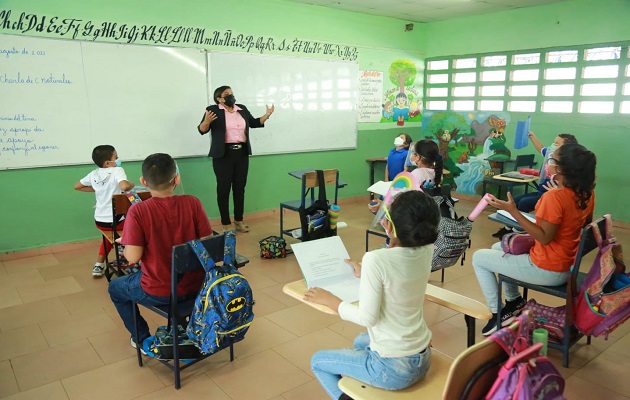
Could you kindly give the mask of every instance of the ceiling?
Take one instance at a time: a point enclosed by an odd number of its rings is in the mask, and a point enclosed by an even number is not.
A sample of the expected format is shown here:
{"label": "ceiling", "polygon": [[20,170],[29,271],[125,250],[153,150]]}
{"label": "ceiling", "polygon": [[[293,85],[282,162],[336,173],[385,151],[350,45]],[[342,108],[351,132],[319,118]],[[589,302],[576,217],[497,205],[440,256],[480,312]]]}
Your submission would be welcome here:
{"label": "ceiling", "polygon": [[287,0],[296,3],[300,3],[368,14],[395,18],[407,21],[420,23],[446,20],[456,18],[504,11],[533,6],[562,2],[568,0]]}

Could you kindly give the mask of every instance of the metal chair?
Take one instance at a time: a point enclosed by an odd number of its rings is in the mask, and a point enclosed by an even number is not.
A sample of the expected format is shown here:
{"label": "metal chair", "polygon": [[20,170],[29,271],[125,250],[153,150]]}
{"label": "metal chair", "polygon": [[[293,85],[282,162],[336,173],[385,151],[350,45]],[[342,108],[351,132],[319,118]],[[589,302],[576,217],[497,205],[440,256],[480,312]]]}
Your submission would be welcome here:
{"label": "metal chair", "polygon": [[[157,360],[174,371],[174,384],[176,389],[180,389],[181,385],[180,371],[187,368],[216,353],[202,355],[189,362],[182,364],[178,340],[178,325],[186,326],[193,309],[197,295],[182,301],[177,297],[177,286],[184,274],[195,269],[203,269],[195,253],[188,244],[184,243],[174,246],[172,250],[171,277],[171,287],[170,304],[161,306],[143,306],[167,319],[167,327],[173,336],[173,360]],[[224,258],[225,233],[200,240],[215,263],[222,263]],[[136,318],[138,314],[134,313],[135,339],[139,367],[143,366],[141,351],[141,346]],[[245,265],[249,260],[237,255],[235,259],[238,267]],[[229,343],[230,361],[234,359],[233,343]],[[139,305],[134,302],[134,309]]]}
{"label": "metal chair", "polygon": [[[306,208],[313,204],[316,200],[315,193],[315,189],[322,190],[319,186],[317,175],[317,171],[309,171],[302,174],[301,195],[299,200],[280,202],[280,236],[283,237],[285,235],[292,237],[292,233],[296,228],[285,228],[284,223],[284,210],[290,210],[298,213],[300,208]],[[338,199],[339,177],[339,173],[337,169],[330,169],[326,170],[323,170],[324,176],[324,186],[334,186],[334,199],[333,204],[337,204]]]}
{"label": "metal chair", "polygon": [[[484,176],[482,183],[482,190],[483,194],[487,193],[487,184],[497,185],[498,187],[497,197],[501,198],[501,189],[505,186],[509,192],[513,191],[514,186],[518,186],[525,185],[525,193],[528,193],[529,186],[529,182],[515,182],[507,181],[496,179],[492,176]],[[526,155],[518,155],[515,160],[514,165],[513,171],[517,171],[521,168],[527,167],[532,168],[535,164],[534,160],[535,156],[534,154],[528,154]]]}
{"label": "metal chair", "polygon": [[[573,304],[574,296],[578,294],[578,287],[587,274],[579,271],[581,262],[584,256],[598,248],[597,242],[595,240],[591,225],[591,224],[582,229],[580,241],[574,264],[571,269],[571,273],[567,283],[559,286],[548,286],[532,284],[500,274],[498,276],[498,309],[502,309],[502,287],[503,283],[511,284],[523,287],[523,298],[527,300],[528,289],[565,299],[565,321],[563,342],[559,344],[551,342],[547,343],[549,347],[562,350],[563,356],[563,366],[568,369],[569,361],[569,348],[584,336],[578,332],[573,323]],[[606,235],[606,221],[603,216],[594,222],[599,228],[602,235]],[[497,326],[500,326],[500,313],[497,313]],[[587,343],[590,344],[591,340],[591,336],[587,336]]]}

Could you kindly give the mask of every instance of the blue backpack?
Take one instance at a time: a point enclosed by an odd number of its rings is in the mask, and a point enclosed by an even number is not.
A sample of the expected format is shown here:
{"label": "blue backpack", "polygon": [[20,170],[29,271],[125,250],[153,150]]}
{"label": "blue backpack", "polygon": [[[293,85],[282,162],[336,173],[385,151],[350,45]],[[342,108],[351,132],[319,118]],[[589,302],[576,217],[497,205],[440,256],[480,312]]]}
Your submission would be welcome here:
{"label": "blue backpack", "polygon": [[188,242],[194,251],[206,271],[206,275],[193,309],[187,329],[188,335],[198,348],[202,354],[211,354],[243,339],[254,317],[253,310],[253,297],[251,288],[245,277],[238,272],[235,266],[235,231],[225,232],[224,261],[222,266],[216,265],[200,241],[195,240]]}

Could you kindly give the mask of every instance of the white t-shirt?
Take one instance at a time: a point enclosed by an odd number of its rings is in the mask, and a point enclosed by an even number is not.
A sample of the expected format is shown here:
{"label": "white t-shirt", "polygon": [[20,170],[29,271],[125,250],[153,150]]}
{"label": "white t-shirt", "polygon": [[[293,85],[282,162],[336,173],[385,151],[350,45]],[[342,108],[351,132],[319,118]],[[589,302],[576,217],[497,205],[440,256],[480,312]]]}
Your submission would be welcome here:
{"label": "white t-shirt", "polygon": [[421,167],[414,169],[411,173],[416,179],[421,187],[425,186],[425,182],[435,184],[434,179],[435,181],[435,170],[432,168]]}
{"label": "white t-shirt", "polygon": [[342,319],[367,327],[370,340],[370,348],[383,357],[403,357],[419,353],[429,346],[431,333],[423,317],[423,303],[431,268],[433,244],[417,248],[398,247],[374,250],[365,254],[362,262],[359,305],[343,302],[339,306],[338,311]]}
{"label": "white t-shirt", "polygon": [[111,199],[113,194],[118,194],[123,192],[119,183],[124,180],[128,180],[123,167],[112,167],[108,168],[99,168],[91,172],[79,181],[83,186],[91,186],[95,190],[96,202],[94,217],[96,221],[109,223],[113,222]]}

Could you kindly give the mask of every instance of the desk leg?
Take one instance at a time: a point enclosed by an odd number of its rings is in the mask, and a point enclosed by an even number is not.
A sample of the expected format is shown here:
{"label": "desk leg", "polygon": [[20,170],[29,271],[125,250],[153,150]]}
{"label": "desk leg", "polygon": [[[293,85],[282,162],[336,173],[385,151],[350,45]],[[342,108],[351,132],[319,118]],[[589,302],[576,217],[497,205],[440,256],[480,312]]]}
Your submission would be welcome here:
{"label": "desk leg", "polygon": [[469,347],[475,344],[475,318],[472,318],[474,317],[468,315],[464,315],[466,323],[467,329],[467,346]]}

